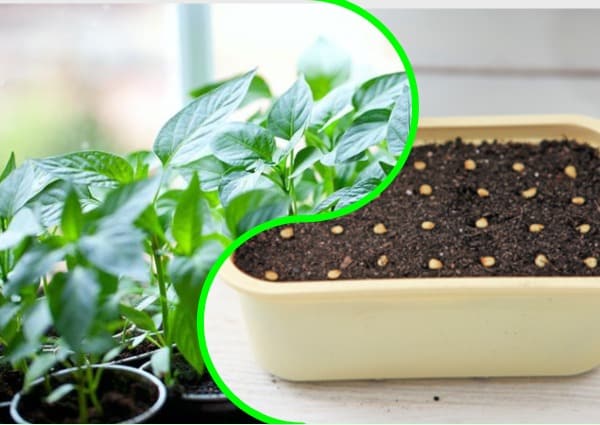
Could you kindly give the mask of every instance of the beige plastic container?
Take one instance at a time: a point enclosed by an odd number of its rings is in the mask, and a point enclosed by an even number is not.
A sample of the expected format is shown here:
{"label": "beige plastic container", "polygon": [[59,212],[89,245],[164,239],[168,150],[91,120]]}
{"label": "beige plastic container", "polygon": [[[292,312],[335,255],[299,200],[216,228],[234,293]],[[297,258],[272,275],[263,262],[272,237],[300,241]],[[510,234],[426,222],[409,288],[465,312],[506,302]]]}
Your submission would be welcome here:
{"label": "beige plastic container", "polygon": [[[600,364],[600,277],[551,277],[434,278],[273,283],[254,278],[243,273],[229,259],[220,271],[221,278],[238,291],[249,335],[258,361],[269,372],[289,380],[320,380],[449,377],[569,375],[584,372]],[[512,139],[538,141],[544,138],[560,138],[564,136],[587,142],[600,148],[600,121],[578,116],[520,116],[514,117],[442,118],[421,120],[417,143],[447,140],[458,136],[475,142],[482,139]]]}

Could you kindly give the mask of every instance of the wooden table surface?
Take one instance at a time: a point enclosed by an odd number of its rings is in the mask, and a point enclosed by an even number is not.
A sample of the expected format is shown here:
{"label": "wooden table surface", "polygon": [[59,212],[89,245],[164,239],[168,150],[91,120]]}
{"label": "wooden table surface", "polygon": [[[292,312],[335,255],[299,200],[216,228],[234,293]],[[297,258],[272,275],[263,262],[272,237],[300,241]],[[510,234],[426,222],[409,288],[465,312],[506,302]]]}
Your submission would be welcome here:
{"label": "wooden table surface", "polygon": [[285,420],[309,422],[382,423],[446,423],[462,422],[473,423],[505,422],[520,423],[579,423],[600,422],[600,370],[572,377],[548,378],[431,379],[421,380],[350,381],[321,383],[297,383],[284,381],[267,373],[256,364],[249,346],[245,327],[236,293],[217,278],[209,295],[206,312],[206,335],[209,351],[219,374],[231,389],[246,403],[265,414]]}

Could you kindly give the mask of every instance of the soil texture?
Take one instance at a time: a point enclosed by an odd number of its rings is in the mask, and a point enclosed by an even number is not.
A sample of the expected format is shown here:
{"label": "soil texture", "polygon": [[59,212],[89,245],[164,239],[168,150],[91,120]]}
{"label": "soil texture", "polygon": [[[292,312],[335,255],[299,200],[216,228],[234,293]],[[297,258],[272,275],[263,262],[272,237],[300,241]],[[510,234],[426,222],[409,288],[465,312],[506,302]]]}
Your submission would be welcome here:
{"label": "soil texture", "polygon": [[257,278],[275,281],[294,281],[372,278],[485,276],[600,276],[600,159],[598,150],[572,140],[542,141],[537,144],[484,142],[477,145],[465,143],[458,139],[444,144],[415,146],[407,163],[394,182],[380,197],[356,212],[336,220],[279,227],[257,235],[237,250],[234,261],[239,268]]}
{"label": "soil texture", "polygon": [[14,370],[10,364],[6,363],[0,363],[0,402],[6,402],[11,400],[13,396],[21,390],[24,380],[24,376],[22,372]]}
{"label": "soil texture", "polygon": [[[138,415],[149,409],[155,402],[158,396],[158,391],[156,387],[131,374],[109,370],[104,370],[97,393],[102,407],[102,412],[90,407],[89,414],[89,423],[117,423],[125,421]],[[24,418],[33,423],[78,423],[78,409],[77,394],[74,390],[55,403],[49,404],[43,400],[48,395],[43,385],[35,386],[21,401],[19,411]],[[64,375],[51,378],[51,388],[56,388],[61,385],[72,381],[72,375]]]}

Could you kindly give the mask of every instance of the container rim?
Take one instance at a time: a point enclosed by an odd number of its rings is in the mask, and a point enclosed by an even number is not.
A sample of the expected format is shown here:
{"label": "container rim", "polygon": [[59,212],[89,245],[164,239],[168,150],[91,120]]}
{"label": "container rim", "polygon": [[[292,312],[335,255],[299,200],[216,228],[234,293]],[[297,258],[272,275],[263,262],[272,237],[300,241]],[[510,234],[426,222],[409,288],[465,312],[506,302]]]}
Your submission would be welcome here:
{"label": "container rim", "polygon": [[[94,368],[100,368],[124,372],[134,376],[136,375],[144,379],[157,388],[158,394],[156,401],[145,411],[135,417],[126,419],[119,423],[143,423],[155,415],[163,406],[166,401],[166,389],[163,383],[153,375],[143,370],[127,366],[114,364],[96,364],[85,367]],[[23,391],[19,391],[13,398],[10,405],[10,412],[11,416],[16,423],[28,424],[30,422],[23,418],[19,412],[19,403],[22,397]],[[58,376],[72,373],[76,368],[69,368],[50,374],[54,376]],[[32,382],[31,387],[38,385],[44,381],[44,376]]]}
{"label": "container rim", "polygon": [[[271,282],[253,277],[239,269],[230,256],[219,270],[219,276],[229,285],[240,292],[264,298],[289,299],[295,301],[305,298],[312,300],[331,297],[342,302],[345,298],[354,299],[358,296],[383,298],[391,295],[432,296],[451,294],[460,295],[502,295],[511,296],[531,294],[567,294],[600,291],[600,276],[523,276],[403,278],[372,279]],[[600,120],[582,115],[506,115],[500,116],[446,117],[421,118],[415,143],[443,141],[458,137],[470,142],[476,142],[484,139],[504,141],[511,139],[538,141],[545,138],[571,138],[580,140],[600,149]]]}

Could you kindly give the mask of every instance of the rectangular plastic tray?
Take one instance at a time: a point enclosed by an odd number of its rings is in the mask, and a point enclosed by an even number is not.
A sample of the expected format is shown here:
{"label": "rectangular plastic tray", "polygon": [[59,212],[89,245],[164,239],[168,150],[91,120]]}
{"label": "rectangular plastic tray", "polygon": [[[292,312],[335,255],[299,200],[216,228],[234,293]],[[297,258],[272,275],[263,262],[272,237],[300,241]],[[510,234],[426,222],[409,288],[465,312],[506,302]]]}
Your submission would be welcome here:
{"label": "rectangular plastic tray", "polygon": [[[275,283],[256,279],[239,270],[229,259],[220,272],[221,278],[238,291],[251,342],[258,361],[267,371],[289,380],[320,380],[449,377],[569,375],[584,372],[600,364],[600,277],[497,277],[475,278],[429,278]],[[449,118],[421,119],[416,143],[441,142],[458,137],[475,142],[484,139],[514,140],[537,142],[545,138],[573,138],[600,148],[600,121],[580,116],[509,116],[503,117]]]}

